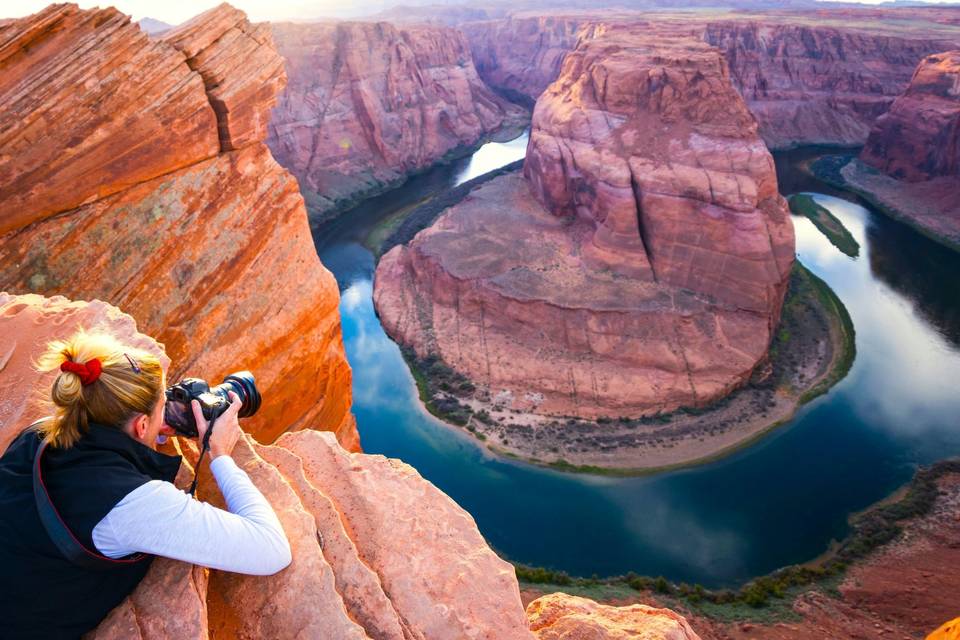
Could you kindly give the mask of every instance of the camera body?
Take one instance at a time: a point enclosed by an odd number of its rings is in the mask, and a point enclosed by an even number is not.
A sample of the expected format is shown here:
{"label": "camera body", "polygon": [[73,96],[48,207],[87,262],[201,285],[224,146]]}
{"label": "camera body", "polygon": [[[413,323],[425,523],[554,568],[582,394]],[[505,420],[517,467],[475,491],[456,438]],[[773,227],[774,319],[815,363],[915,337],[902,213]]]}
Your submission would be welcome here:
{"label": "camera body", "polygon": [[238,417],[248,417],[254,415],[260,407],[261,397],[256,387],[254,376],[250,371],[240,371],[228,375],[221,384],[211,388],[207,382],[198,378],[186,378],[166,389],[165,422],[180,434],[189,437],[198,437],[198,431],[191,404],[195,398],[200,404],[204,418],[209,422],[223,414],[230,405],[229,391],[236,392],[242,403]]}

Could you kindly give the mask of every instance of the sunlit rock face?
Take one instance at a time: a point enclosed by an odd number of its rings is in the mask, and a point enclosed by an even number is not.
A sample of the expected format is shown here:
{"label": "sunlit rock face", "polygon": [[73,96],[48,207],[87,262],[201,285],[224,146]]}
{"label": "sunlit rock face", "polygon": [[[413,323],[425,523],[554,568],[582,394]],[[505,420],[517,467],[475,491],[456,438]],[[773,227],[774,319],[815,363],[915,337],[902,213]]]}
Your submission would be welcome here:
{"label": "sunlit rock face", "polygon": [[329,22],[325,23],[271,25],[278,48],[284,58],[289,82],[273,112],[268,143],[278,161],[298,178],[312,214],[324,216],[367,193],[379,190],[442,159],[448,153],[472,145],[507,121],[522,119],[522,111],[495,95],[477,76],[466,40],[458,30],[439,26],[395,26],[388,23]]}
{"label": "sunlit rock face", "polygon": [[530,619],[531,629],[538,640],[590,640],[600,638],[630,640],[701,640],[683,617],[670,610],[638,604],[620,607],[604,606],[585,598],[558,593],[540,597],[528,605],[527,614]]}
{"label": "sunlit rock face", "polygon": [[904,93],[896,98],[888,112],[875,122],[860,158],[866,163],[897,179],[913,182],[919,182],[942,176],[960,176],[960,50],[931,55],[921,61]]}
{"label": "sunlit rock face", "polygon": [[[548,635],[541,629],[536,637],[615,639],[633,637],[672,639],[679,636],[660,634],[663,619],[683,620],[665,609],[653,616],[637,614],[638,607],[602,607],[584,599],[536,608],[530,623],[523,609],[513,566],[497,557],[480,534],[471,516],[405,463],[380,456],[349,453],[340,446],[333,434],[307,430],[282,435],[273,445],[260,445],[248,436],[241,439],[232,455],[274,507],[292,546],[293,564],[273,577],[254,577],[210,570],[171,560],[157,558],[141,585],[86,638],[101,640],[207,640],[211,638],[303,638],[415,640],[457,640],[468,637],[490,640],[533,640],[530,628],[562,630],[565,635]],[[155,353],[168,365],[161,345],[139,332],[132,317],[105,303],[0,293],[0,453],[41,410],[32,392],[50,386],[57,372],[39,373],[32,364],[51,340],[66,338],[80,328],[109,332],[121,341]],[[178,443],[186,458],[176,484],[189,485],[197,452],[192,443]],[[203,471],[199,488],[202,499],[223,503],[207,468]]]}
{"label": "sunlit rock face", "polygon": [[511,174],[485,184],[406,245],[384,255],[376,271],[375,304],[388,334],[423,356],[434,354],[511,407],[536,413],[590,417],[640,415],[708,403],[745,382],[765,354],[780,311],[794,252],[793,228],[777,186],[772,159],[757,133],[756,123],[729,80],[727,66],[718,51],[694,39],[652,39],[628,28],[611,28],[604,36],[584,41],[565,59],[561,75],[537,101],[523,177]]}
{"label": "sunlit rock face", "polygon": [[153,40],[115,9],[81,11],[74,5],[53,5],[41,12],[0,26],[0,120],[0,290],[103,300],[120,305],[163,343],[172,357],[171,380],[192,373],[218,382],[221,375],[244,368],[254,371],[266,401],[249,428],[267,442],[286,430],[310,427],[334,430],[345,447],[360,446],[350,410],[350,370],[343,351],[335,280],[317,259],[297,181],[276,163],[262,140],[275,93],[284,83],[283,66],[266,30],[250,25],[242,13],[224,4]]}
{"label": "sunlit rock face", "polygon": [[[752,20],[718,22],[707,25],[704,36],[706,42],[721,48],[730,66],[732,79],[758,121],[761,135],[769,147],[778,148],[817,143],[855,145],[863,144],[875,119],[886,111],[895,97],[906,87],[918,62],[926,55],[949,48],[949,43],[929,37],[897,37],[874,31],[822,26],[804,26]],[[862,18],[853,14],[846,16],[852,26]],[[842,13],[832,17],[843,19]]]}

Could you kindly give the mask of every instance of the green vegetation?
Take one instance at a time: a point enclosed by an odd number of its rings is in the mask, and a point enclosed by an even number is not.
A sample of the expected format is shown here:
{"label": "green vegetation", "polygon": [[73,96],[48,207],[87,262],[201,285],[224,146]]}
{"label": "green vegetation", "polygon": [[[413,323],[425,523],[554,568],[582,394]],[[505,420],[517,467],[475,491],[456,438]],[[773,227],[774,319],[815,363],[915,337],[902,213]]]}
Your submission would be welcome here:
{"label": "green vegetation", "polygon": [[862,513],[851,517],[849,534],[823,556],[814,562],[789,566],[749,581],[738,589],[709,590],[698,584],[672,583],[662,577],[640,576],[632,573],[608,578],[586,577],[573,577],[561,571],[515,564],[518,579],[524,587],[547,591],[555,589],[602,599],[604,593],[616,593],[610,598],[622,598],[625,590],[654,593],[668,606],[683,606],[697,614],[720,620],[768,622],[793,619],[792,600],[801,593],[815,587],[829,593],[835,590],[847,568],[899,536],[904,521],[924,516],[933,508],[938,494],[937,480],[947,473],[960,473],[960,459],[942,460],[929,467],[920,467],[897,500],[885,500]]}
{"label": "green vegetation", "polygon": [[843,154],[834,154],[821,156],[809,164],[809,171],[815,177],[834,187],[846,189],[850,188],[840,171],[852,160],[856,157],[855,154],[847,153]]}
{"label": "green vegetation", "polygon": [[430,355],[424,358],[418,357],[414,350],[408,347],[402,347],[401,352],[415,380],[420,398],[429,412],[436,417],[459,426],[466,426],[473,415],[472,409],[451,396],[438,397],[440,391],[451,393],[455,391],[465,392],[474,390],[473,384],[464,376],[447,365],[437,355]]}
{"label": "green vegetation", "polygon": [[837,329],[841,335],[840,343],[833,346],[841,351],[836,357],[832,368],[828,374],[814,386],[803,393],[800,399],[800,405],[804,404],[825,393],[844,378],[848,373],[852,366],[856,356],[855,330],[853,322],[846,307],[825,281],[815,275],[797,262],[798,267],[802,271],[807,282],[815,292],[821,304],[837,324]]}
{"label": "green vegetation", "polygon": [[788,200],[790,208],[793,213],[807,217],[829,240],[838,250],[851,257],[859,256],[860,246],[852,235],[843,225],[841,221],[831,214],[829,210],[816,203],[812,196],[805,194],[793,194]]}

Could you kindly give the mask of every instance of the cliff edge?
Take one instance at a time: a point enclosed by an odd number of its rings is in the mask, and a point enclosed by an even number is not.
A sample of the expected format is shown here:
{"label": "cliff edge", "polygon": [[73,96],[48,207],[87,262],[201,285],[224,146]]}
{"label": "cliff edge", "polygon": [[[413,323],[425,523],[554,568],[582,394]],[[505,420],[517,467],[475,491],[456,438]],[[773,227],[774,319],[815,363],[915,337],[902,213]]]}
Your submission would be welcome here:
{"label": "cliff edge", "polygon": [[198,371],[214,379],[238,369],[254,370],[265,396],[275,398],[248,425],[259,440],[268,442],[284,431],[308,426],[334,431],[346,448],[360,448],[351,407],[351,372],[343,351],[336,282],[317,257],[297,181],[276,163],[263,141],[270,110],[287,78],[267,28],[250,24],[243,13],[223,3],[154,40],[115,8],[81,10],[74,4],[59,4],[27,17],[0,24],[0,291],[104,300],[122,307],[162,341],[172,359],[171,379]]}
{"label": "cliff edge", "polygon": [[[471,516],[408,465],[382,456],[350,453],[329,433],[307,430],[282,435],[273,445],[261,445],[248,436],[239,442],[233,456],[273,505],[291,542],[294,563],[273,577],[251,577],[209,570],[166,559],[157,560],[137,590],[105,619],[89,639],[206,640],[213,637],[432,640],[471,638],[494,640],[527,639],[609,639],[630,637],[669,640],[697,640],[685,620],[669,611],[637,606],[616,608],[557,593],[532,603],[525,614],[513,567],[496,556],[484,541]],[[0,294],[0,453],[25,423],[44,413],[38,400],[56,373],[38,373],[31,364],[49,340],[66,337],[79,328],[108,331],[122,340],[163,355],[162,346],[137,331],[134,319],[102,301],[76,302],[60,297]],[[175,440],[185,459],[177,484],[188,485],[196,452],[192,441]],[[206,469],[199,489],[205,500],[221,500]],[[273,400],[265,395],[264,408]]]}

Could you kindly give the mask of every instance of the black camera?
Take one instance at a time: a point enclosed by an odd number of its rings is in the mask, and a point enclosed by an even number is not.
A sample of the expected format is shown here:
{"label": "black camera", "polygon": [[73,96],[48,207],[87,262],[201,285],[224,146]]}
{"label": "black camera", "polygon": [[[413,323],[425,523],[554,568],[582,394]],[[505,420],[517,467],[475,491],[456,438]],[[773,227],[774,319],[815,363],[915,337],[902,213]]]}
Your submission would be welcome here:
{"label": "black camera", "polygon": [[243,402],[238,417],[248,417],[254,415],[261,405],[261,396],[256,386],[253,374],[248,371],[239,371],[226,376],[224,382],[212,388],[204,380],[197,378],[186,378],[166,389],[165,422],[180,434],[189,437],[198,437],[198,430],[191,406],[191,400],[195,399],[199,401],[204,418],[209,421],[223,414],[231,404],[228,393],[233,390]]}

